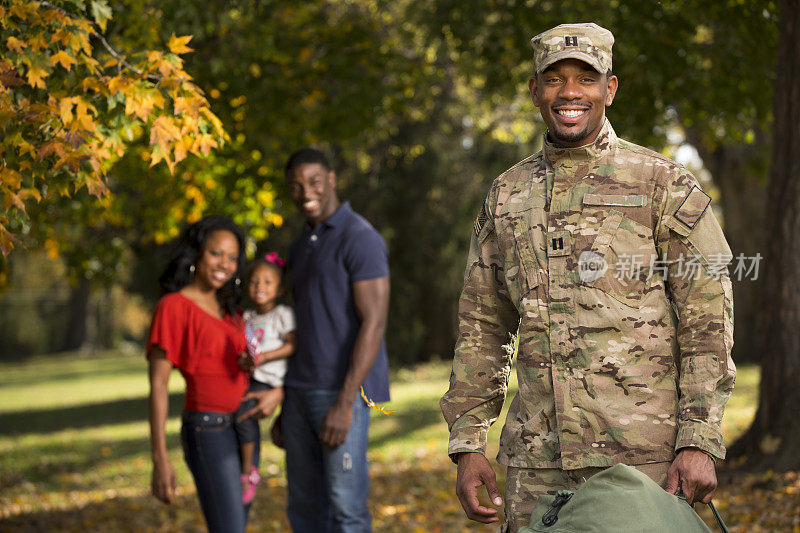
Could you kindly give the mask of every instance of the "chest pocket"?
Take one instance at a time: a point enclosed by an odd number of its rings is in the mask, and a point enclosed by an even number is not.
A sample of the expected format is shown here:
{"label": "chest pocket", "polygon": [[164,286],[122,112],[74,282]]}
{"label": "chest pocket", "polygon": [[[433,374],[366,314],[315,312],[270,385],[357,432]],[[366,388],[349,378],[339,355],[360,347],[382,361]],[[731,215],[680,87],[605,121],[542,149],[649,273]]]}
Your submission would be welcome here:
{"label": "chest pocket", "polygon": [[521,312],[522,299],[539,286],[539,261],[536,256],[544,254],[544,226],[546,219],[543,209],[545,205],[544,198],[535,197],[526,201],[524,205],[506,203],[496,214],[498,237],[502,243],[506,282],[512,301],[516,303]]}
{"label": "chest pocket", "polygon": [[644,296],[660,280],[651,276],[652,269],[658,263],[651,228],[636,220],[648,220],[650,210],[646,208],[647,197],[640,195],[607,195],[585,194],[579,224],[577,230],[575,255],[578,261],[578,278],[581,285],[601,290],[627,306],[638,307]]}

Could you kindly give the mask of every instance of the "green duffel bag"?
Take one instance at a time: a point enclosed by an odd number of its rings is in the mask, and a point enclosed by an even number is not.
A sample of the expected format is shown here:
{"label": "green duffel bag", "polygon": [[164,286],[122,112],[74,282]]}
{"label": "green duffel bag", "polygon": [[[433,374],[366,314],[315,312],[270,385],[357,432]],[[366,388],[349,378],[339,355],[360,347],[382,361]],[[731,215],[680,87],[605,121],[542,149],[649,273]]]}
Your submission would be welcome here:
{"label": "green duffel bag", "polygon": [[[681,533],[706,532],[711,531],[684,498],[670,494],[648,477],[634,468],[623,464],[618,464],[593,476],[576,491],[561,490],[555,495],[543,495],[539,497],[528,527],[520,529],[520,533],[546,532],[551,533],[632,532],[651,533],[677,532]],[[712,505],[715,516],[723,531],[728,532]]]}

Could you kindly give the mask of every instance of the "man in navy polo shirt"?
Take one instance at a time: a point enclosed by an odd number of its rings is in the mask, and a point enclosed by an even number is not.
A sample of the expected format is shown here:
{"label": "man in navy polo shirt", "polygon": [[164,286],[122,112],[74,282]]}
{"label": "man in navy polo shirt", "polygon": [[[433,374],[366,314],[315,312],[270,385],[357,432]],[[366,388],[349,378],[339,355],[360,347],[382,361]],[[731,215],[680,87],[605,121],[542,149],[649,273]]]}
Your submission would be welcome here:
{"label": "man in navy polo shirt", "polygon": [[293,153],[286,166],[286,180],[292,200],[307,220],[304,231],[291,245],[289,257],[297,323],[297,350],[289,361],[280,427],[287,458],[288,496],[288,515],[293,531],[300,533],[343,532],[371,532],[371,519],[367,506],[369,483],[366,455],[368,440],[369,408],[360,395],[362,385],[368,398],[380,403],[389,399],[388,362],[383,338],[386,324],[390,289],[387,248],[383,239],[365,219],[353,211],[348,202],[341,203],[336,192],[336,175],[322,152],[308,147]]}

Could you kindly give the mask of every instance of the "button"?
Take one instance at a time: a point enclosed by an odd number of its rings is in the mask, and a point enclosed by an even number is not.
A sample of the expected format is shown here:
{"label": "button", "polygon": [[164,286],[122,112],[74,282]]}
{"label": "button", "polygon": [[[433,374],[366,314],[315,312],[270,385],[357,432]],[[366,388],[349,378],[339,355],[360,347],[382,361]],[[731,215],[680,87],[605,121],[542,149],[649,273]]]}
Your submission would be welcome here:
{"label": "button", "polygon": [[318,236],[316,235],[311,235],[310,239],[312,242],[316,242],[318,240]]}

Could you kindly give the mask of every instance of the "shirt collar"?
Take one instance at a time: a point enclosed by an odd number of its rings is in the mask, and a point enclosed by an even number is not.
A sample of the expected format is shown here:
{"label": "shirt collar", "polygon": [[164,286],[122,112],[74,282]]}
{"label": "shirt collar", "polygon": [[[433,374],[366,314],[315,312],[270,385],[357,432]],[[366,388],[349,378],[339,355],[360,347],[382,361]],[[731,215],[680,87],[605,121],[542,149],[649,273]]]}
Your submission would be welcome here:
{"label": "shirt collar", "polygon": [[544,135],[544,153],[547,164],[552,167],[560,164],[564,164],[586,162],[608,155],[616,149],[618,140],[616,134],[607,118],[605,118],[604,123],[596,139],[591,143],[583,146],[571,148],[559,146],[549,140],[546,131]]}
{"label": "shirt collar", "polygon": [[[329,217],[317,226],[331,227],[334,228],[343,224],[353,212],[353,211],[348,200],[341,203],[334,213]],[[313,232],[316,228],[312,227],[307,221],[304,226],[307,232]]]}

